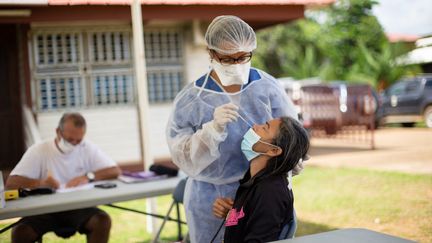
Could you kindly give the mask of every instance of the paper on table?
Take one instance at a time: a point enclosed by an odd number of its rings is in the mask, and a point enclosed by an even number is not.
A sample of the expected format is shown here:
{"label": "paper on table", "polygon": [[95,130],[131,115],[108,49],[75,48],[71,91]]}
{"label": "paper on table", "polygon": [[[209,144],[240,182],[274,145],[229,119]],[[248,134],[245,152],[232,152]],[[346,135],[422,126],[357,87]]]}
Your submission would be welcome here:
{"label": "paper on table", "polygon": [[169,177],[166,175],[158,175],[155,173],[151,171],[145,171],[133,172],[123,171],[122,175],[119,176],[118,179],[123,182],[128,183],[133,183],[151,181]]}
{"label": "paper on table", "polygon": [[94,184],[93,183],[89,183],[87,184],[86,184],[75,187],[66,188],[66,185],[64,184],[60,185],[59,189],[56,190],[57,193],[63,193],[77,191],[84,190],[88,190],[94,188]]}

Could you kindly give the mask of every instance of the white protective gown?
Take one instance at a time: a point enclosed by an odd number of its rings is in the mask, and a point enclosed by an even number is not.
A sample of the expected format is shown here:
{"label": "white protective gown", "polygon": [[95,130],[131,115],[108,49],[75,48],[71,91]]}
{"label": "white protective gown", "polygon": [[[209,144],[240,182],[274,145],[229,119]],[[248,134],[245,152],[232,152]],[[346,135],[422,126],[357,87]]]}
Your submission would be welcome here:
{"label": "white protective gown", "polygon": [[[229,197],[233,199],[240,180],[249,167],[249,163],[241,151],[240,146],[243,136],[252,124],[262,124],[269,120],[283,116],[298,117],[293,104],[276,79],[261,70],[251,68],[248,83],[242,87],[241,91],[234,93],[226,93],[209,75],[205,75],[196,81],[185,86],[177,96],[174,102],[174,108],[167,125],[167,139],[173,162],[183,170],[190,178],[187,182],[184,197],[184,202],[191,243],[209,243],[223,221],[215,217],[212,212],[212,205],[217,197]],[[224,133],[218,133],[209,122],[213,120],[213,114],[216,107],[232,102],[239,107],[239,115],[247,121],[247,124],[240,116],[236,122],[228,123]],[[222,228],[214,242],[222,242],[224,231]]]}

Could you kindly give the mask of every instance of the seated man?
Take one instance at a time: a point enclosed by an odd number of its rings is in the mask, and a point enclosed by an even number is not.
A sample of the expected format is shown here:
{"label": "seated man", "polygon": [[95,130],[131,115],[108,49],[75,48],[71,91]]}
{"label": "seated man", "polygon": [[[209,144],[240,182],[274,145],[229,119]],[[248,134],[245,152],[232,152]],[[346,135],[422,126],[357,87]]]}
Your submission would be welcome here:
{"label": "seated man", "polygon": [[[84,117],[78,113],[65,113],[62,117],[56,130],[57,137],[31,146],[11,173],[6,183],[6,189],[45,187],[51,187],[56,189],[62,186],[67,187],[73,187],[98,180],[113,179],[118,177],[120,170],[114,161],[101,151],[98,147],[87,140],[83,141],[86,130],[86,123]],[[87,242],[108,242],[111,221],[109,215],[100,209],[95,207],[27,217],[22,218],[12,231],[12,242],[33,242],[49,231],[53,231],[61,237],[69,237],[78,231],[82,234],[87,234]],[[61,232],[66,228],[71,228],[73,232]]]}

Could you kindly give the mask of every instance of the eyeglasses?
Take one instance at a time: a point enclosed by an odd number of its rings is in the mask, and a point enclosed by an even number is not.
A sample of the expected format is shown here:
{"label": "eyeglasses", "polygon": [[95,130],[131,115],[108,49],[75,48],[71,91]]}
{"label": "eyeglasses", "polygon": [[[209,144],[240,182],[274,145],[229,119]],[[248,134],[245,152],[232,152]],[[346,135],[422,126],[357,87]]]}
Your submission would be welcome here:
{"label": "eyeglasses", "polygon": [[223,65],[224,65],[243,64],[248,62],[251,60],[252,56],[252,52],[249,53],[239,57],[240,58],[220,58],[216,53],[214,50],[211,50],[217,58],[219,62]]}

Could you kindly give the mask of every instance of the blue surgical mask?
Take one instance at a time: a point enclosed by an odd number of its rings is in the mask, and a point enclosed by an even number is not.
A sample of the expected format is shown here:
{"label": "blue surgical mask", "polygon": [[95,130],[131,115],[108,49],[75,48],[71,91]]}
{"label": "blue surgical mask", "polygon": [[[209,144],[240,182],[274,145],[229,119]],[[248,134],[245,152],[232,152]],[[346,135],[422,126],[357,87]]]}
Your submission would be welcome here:
{"label": "blue surgical mask", "polygon": [[274,145],[260,140],[261,138],[251,127],[245,134],[241,143],[241,149],[243,153],[246,157],[248,161],[250,161],[264,153],[257,152],[253,150],[253,145],[259,142],[275,147],[278,147]]}

